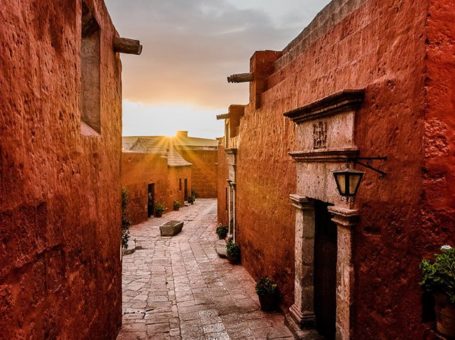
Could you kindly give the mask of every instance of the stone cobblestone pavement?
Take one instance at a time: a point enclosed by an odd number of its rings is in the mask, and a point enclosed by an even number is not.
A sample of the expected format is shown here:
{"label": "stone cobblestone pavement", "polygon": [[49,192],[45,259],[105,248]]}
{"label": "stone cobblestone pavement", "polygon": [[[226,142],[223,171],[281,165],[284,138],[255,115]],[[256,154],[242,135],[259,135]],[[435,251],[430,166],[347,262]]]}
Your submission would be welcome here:
{"label": "stone cobblestone pavement", "polygon": [[[217,256],[214,247],[217,238],[215,233],[216,219],[216,199],[198,199],[193,206],[183,207],[177,212],[173,211],[160,218],[153,218],[131,228],[131,237],[136,240],[139,247],[134,253],[123,257],[123,325],[117,340],[135,339],[294,339],[284,323],[282,314],[277,313],[261,313],[254,285],[254,281],[242,266],[232,265]],[[174,219],[185,221],[183,232],[173,237],[159,237],[159,225]]]}

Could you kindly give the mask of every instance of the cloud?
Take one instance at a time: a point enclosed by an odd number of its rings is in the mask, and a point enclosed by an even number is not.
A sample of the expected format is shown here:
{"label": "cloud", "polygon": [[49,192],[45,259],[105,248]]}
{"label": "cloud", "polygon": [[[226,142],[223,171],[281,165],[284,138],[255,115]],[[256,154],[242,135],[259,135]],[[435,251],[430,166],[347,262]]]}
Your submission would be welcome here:
{"label": "cloud", "polygon": [[[181,0],[105,0],[119,33],[123,36],[141,40],[144,47],[142,56],[122,56],[124,77],[123,85],[125,98],[131,101],[146,103],[183,103],[208,107],[226,107],[232,103],[245,103],[248,99],[248,88],[245,84],[241,85],[227,84],[226,78],[229,74],[249,71],[249,58],[256,50],[271,49],[281,50],[289,41],[303,29],[306,23],[301,23],[301,27],[297,27],[299,16],[292,11],[292,7],[287,11],[276,9],[285,7],[282,0],[279,6],[265,7],[255,0]],[[301,4],[301,0],[290,0],[293,6],[298,5],[301,11],[308,11]],[[279,19],[273,17],[273,13],[279,13]]]}

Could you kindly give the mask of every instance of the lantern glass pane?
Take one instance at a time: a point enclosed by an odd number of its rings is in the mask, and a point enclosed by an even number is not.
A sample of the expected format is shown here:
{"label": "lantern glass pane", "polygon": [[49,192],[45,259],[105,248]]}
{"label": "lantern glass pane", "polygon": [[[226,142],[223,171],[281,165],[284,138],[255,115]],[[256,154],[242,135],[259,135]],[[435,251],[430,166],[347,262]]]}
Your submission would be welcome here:
{"label": "lantern glass pane", "polygon": [[360,183],[362,176],[362,174],[356,173],[352,173],[350,174],[349,175],[349,194],[350,196],[354,196]]}
{"label": "lantern glass pane", "polygon": [[344,196],[346,193],[346,174],[342,173],[336,173],[335,176],[336,182],[341,195]]}

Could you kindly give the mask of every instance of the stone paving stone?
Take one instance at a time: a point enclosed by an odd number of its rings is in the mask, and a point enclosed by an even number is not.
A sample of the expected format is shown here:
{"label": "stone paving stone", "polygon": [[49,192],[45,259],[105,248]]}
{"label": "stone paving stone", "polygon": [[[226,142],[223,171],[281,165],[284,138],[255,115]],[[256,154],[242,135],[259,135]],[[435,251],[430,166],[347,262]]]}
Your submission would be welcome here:
{"label": "stone paving stone", "polygon": [[[292,339],[292,335],[284,324],[283,316],[278,313],[264,313],[260,310],[254,282],[250,275],[240,266],[232,266],[224,259],[219,258],[215,248],[217,240],[216,230],[216,200],[208,199],[198,199],[194,205],[166,214],[161,218],[152,218],[145,222],[131,227],[131,235],[139,248],[135,253],[123,257],[123,326],[117,339],[122,340],[139,339],[200,340],[247,339]],[[182,232],[172,238],[160,236],[159,226],[170,220],[181,220],[186,222]]]}

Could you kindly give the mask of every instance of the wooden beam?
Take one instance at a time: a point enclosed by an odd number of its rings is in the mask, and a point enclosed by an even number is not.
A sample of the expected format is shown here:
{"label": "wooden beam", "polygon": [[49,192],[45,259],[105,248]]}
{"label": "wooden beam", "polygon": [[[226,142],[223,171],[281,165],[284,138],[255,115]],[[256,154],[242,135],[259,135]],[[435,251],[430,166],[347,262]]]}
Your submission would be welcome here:
{"label": "wooden beam", "polygon": [[128,38],[115,37],[113,47],[114,45],[114,50],[115,52],[131,54],[140,55],[142,51],[142,45],[141,45],[139,40],[128,39]]}
{"label": "wooden beam", "polygon": [[254,80],[254,77],[252,73],[243,73],[239,74],[236,74],[230,75],[227,79],[229,83],[237,83],[250,82]]}
{"label": "wooden beam", "polygon": [[216,116],[217,120],[229,119],[229,113],[224,113],[226,114],[221,114]]}

